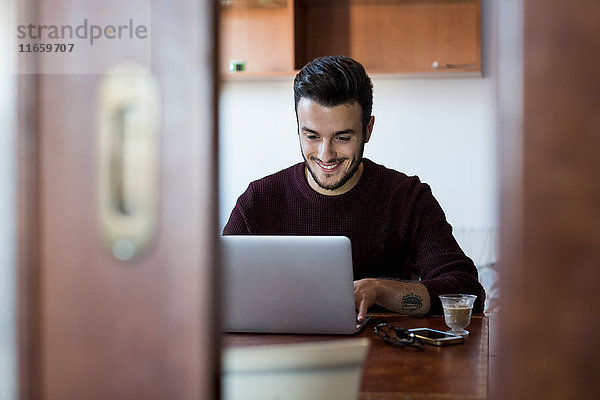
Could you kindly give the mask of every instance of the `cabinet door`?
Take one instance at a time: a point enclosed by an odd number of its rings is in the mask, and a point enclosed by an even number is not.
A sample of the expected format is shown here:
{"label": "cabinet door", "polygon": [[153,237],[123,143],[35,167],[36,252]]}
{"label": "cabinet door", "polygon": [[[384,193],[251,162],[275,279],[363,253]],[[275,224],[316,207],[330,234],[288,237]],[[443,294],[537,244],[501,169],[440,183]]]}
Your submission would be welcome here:
{"label": "cabinet door", "polygon": [[[129,52],[117,52],[118,42],[112,42],[114,52],[99,45],[87,57],[55,58],[51,67],[62,74],[20,75],[19,219],[20,317],[20,374],[22,399],[213,399],[218,380],[216,334],[213,273],[216,250],[216,151],[214,43],[213,33],[215,14],[212,1],[160,0],[151,2],[151,53],[138,55],[136,46]],[[100,134],[103,118],[108,118],[108,131],[117,136],[136,135],[145,128],[140,121],[154,121],[156,163],[130,170],[123,166],[137,161],[125,160],[113,169],[111,179],[126,176],[128,183],[114,184],[125,189],[149,178],[156,192],[150,241],[139,254],[114,251],[102,233],[101,203],[102,159]],[[134,129],[123,127],[117,112],[103,114],[107,100],[102,94],[109,75],[94,70],[101,62],[116,65],[133,61],[152,72],[139,75],[155,82],[154,89],[144,89],[145,99],[155,96],[155,114],[139,116]],[[135,22],[138,9],[150,6],[146,0],[116,1],[67,1],[21,2],[21,12],[35,24],[61,23],[67,15],[82,16],[90,25],[100,20]],[[41,54],[21,61],[43,72],[48,59]],[[134,147],[122,152],[138,158],[143,146],[120,137],[123,142]],[[147,195],[133,190],[134,206]],[[75,61],[80,72],[87,69],[93,73],[68,73]],[[114,161],[124,155],[113,149],[110,155]],[[147,110],[134,103],[131,107],[143,114]],[[134,207],[122,214],[137,212]]]}
{"label": "cabinet door", "polygon": [[265,1],[255,0],[245,1],[239,0],[225,1],[221,8],[221,53],[219,70],[223,73],[227,72],[230,61],[244,63],[244,75],[264,75],[291,74],[294,69],[294,0],[270,0]]}
{"label": "cabinet door", "polygon": [[361,62],[370,73],[430,73],[454,71],[477,72],[481,70],[481,43],[480,0],[437,0],[417,1],[387,0],[327,1],[297,0],[296,13],[296,67],[300,68],[315,57],[332,54],[343,54],[351,56]]}

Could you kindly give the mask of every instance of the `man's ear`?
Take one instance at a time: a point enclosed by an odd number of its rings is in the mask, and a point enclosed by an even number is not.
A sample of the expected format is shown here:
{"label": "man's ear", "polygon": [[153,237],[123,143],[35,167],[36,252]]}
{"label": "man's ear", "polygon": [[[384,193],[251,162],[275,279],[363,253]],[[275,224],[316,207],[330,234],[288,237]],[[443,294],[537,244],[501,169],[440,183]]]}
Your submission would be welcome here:
{"label": "man's ear", "polygon": [[374,124],[375,120],[375,117],[372,115],[367,125],[365,133],[365,141],[363,142],[367,143],[370,139]]}

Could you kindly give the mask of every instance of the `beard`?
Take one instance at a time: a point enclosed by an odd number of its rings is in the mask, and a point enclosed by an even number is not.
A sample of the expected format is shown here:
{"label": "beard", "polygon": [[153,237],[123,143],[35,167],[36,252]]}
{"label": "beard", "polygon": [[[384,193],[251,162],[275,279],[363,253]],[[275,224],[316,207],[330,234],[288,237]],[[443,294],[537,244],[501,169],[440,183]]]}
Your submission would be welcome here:
{"label": "beard", "polygon": [[[365,143],[363,141],[360,151],[356,157],[352,162],[348,170],[344,172],[340,179],[336,182],[330,183],[323,182],[313,168],[313,167],[306,158],[303,151],[301,151],[305,164],[314,181],[322,188],[326,190],[335,190],[341,187],[351,179],[358,169],[362,161]],[[326,160],[329,162],[334,161],[340,161],[338,160]]]}

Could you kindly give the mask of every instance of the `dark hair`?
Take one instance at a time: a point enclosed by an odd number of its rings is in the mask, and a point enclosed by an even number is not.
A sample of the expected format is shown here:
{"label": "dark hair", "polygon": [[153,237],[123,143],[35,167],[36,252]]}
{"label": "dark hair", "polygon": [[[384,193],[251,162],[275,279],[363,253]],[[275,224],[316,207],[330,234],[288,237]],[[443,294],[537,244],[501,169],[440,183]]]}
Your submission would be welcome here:
{"label": "dark hair", "polygon": [[373,88],[371,80],[360,63],[347,56],[326,56],[317,58],[305,65],[296,76],[294,80],[294,96],[296,115],[298,104],[301,98],[306,98],[326,107],[331,107],[356,101],[360,106],[362,111],[361,118],[364,132],[369,122],[372,110],[373,94]]}

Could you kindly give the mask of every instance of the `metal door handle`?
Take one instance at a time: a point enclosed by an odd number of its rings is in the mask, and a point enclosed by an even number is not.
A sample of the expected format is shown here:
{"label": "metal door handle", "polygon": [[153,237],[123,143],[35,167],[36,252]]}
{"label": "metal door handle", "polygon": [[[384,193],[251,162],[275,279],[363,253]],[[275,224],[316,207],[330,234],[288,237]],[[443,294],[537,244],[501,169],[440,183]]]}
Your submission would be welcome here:
{"label": "metal door handle", "polygon": [[119,260],[131,260],[148,247],[154,236],[157,222],[159,173],[158,162],[159,93],[157,81],[147,69],[134,64],[124,64],[116,67],[102,80],[99,93],[99,201],[100,230],[103,242]]}

